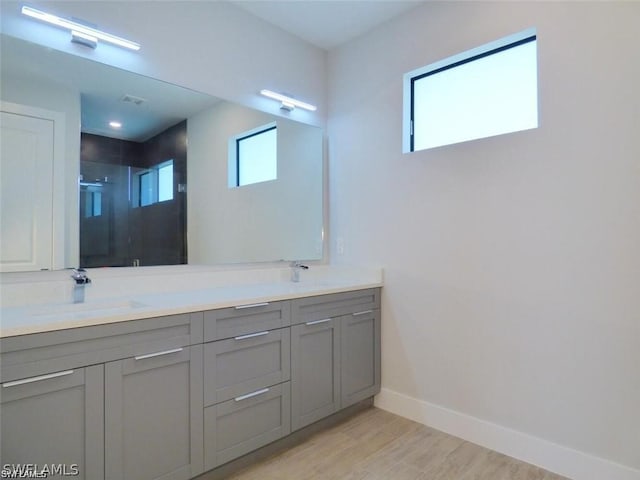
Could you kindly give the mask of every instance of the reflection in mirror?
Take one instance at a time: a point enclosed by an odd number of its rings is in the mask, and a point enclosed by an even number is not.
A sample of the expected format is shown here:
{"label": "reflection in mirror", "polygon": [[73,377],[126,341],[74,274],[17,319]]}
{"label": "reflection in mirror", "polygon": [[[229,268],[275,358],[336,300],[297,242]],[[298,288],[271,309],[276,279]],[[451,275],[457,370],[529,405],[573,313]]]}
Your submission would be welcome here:
{"label": "reflection in mirror", "polygon": [[187,263],[186,240],[186,203],[184,187],[187,166],[186,121],[182,121],[147,140],[140,142],[110,138],[83,132],[81,136],[80,177],[80,213],[79,217],[80,245],[80,265],[84,267],[140,265],[170,265]]}
{"label": "reflection in mirror", "polygon": [[[281,260],[322,259],[322,133],[320,129],[227,102],[221,102],[188,119],[189,156],[188,181],[190,190],[188,216],[189,244],[189,263],[211,264]],[[262,131],[276,123],[277,162],[275,179],[238,186],[235,181],[238,157],[237,141],[249,131]],[[261,152],[261,161],[268,157]]]}
{"label": "reflection in mirror", "polygon": [[[39,183],[52,190],[43,197],[55,199],[40,209],[49,210],[50,228],[28,229],[34,221],[26,208],[13,216],[2,210],[3,242],[10,223],[23,235],[15,244],[48,245],[50,253],[20,252],[22,256],[38,257],[38,261],[7,259],[4,242],[2,251],[2,271],[125,265],[208,264],[322,259],[322,131],[318,128],[260,112],[206,95],[3,35],[1,39],[1,95],[3,111],[10,110],[60,113],[56,139],[46,168],[35,169],[45,179]],[[240,187],[229,184],[229,175],[237,170],[236,136],[268,124],[277,125],[276,178]],[[3,149],[3,187],[12,181],[5,173],[22,160],[16,151],[6,156]],[[115,129],[108,124],[116,119],[122,125]]]}

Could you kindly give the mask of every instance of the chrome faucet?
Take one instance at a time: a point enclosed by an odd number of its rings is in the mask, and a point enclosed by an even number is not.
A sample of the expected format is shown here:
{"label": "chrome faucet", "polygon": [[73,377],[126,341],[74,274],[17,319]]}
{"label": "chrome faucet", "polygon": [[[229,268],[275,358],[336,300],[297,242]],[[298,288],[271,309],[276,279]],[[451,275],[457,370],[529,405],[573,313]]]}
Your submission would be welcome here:
{"label": "chrome faucet", "polygon": [[299,282],[300,280],[300,274],[301,270],[308,270],[309,268],[308,266],[304,265],[298,261],[293,261],[295,262],[291,262],[290,266],[292,270],[291,271],[291,281],[294,282]]}
{"label": "chrome faucet", "polygon": [[73,274],[72,272],[71,278],[75,281],[73,293],[73,303],[83,303],[85,295],[85,285],[91,283],[91,279],[87,277],[86,270],[82,268],[73,269]]}

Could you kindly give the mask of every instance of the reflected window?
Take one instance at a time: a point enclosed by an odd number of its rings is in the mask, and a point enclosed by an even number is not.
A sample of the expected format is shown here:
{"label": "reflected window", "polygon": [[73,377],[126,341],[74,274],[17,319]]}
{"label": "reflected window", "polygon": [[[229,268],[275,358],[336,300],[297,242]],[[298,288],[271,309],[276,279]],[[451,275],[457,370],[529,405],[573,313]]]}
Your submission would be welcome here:
{"label": "reflected window", "polygon": [[133,178],[133,205],[142,207],[169,200],[173,200],[174,189],[173,188],[173,160],[160,163],[149,169],[136,173]]}
{"label": "reflected window", "polygon": [[158,168],[158,202],[161,202],[173,199],[173,160],[168,163],[164,164]]}
{"label": "reflected window", "polygon": [[90,188],[85,188],[81,190],[81,194],[83,198],[84,204],[84,216],[85,218],[101,216],[102,214],[102,192],[98,190]]}
{"label": "reflected window", "polygon": [[230,165],[230,170],[234,170],[235,175],[230,175],[230,187],[238,187],[277,179],[277,126],[272,123],[234,137],[235,165]]}

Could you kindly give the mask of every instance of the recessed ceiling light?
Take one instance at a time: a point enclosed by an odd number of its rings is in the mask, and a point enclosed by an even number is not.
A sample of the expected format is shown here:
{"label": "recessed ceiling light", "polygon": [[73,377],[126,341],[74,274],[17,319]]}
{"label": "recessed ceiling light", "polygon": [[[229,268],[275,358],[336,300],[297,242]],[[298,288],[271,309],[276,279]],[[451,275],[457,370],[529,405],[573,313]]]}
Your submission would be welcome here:
{"label": "recessed ceiling light", "polygon": [[108,124],[113,128],[121,128],[122,126],[123,125],[119,122],[115,121],[112,121]]}

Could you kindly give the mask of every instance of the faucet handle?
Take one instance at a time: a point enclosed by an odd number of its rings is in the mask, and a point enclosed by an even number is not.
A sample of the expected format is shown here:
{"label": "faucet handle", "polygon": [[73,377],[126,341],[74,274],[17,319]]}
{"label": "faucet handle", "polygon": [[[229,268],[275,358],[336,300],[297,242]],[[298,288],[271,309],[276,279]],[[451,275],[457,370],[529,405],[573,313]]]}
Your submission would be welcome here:
{"label": "faucet handle", "polygon": [[293,261],[290,266],[293,268],[303,269],[305,270],[309,269],[309,266],[303,264],[299,261]]}

